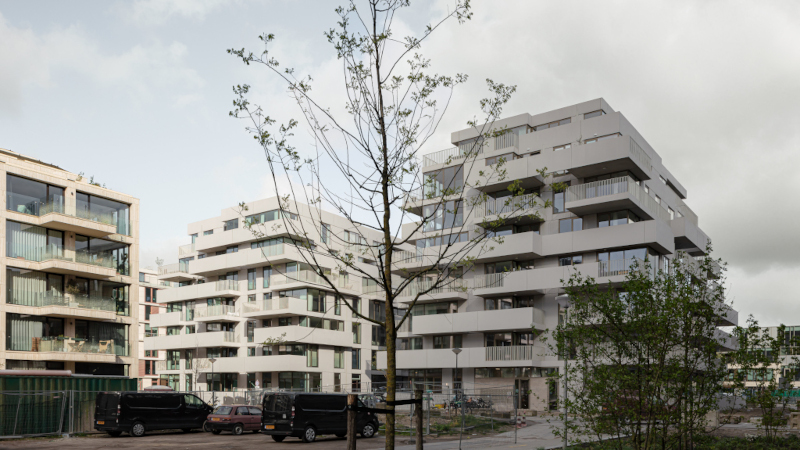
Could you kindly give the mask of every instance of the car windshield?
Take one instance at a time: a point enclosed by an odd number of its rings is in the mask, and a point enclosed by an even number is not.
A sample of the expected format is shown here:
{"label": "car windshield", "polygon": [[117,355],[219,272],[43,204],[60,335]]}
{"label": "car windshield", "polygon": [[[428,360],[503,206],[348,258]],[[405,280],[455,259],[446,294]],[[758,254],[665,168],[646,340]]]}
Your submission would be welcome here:
{"label": "car windshield", "polygon": [[213,414],[218,415],[230,415],[232,408],[231,406],[219,406],[214,410]]}

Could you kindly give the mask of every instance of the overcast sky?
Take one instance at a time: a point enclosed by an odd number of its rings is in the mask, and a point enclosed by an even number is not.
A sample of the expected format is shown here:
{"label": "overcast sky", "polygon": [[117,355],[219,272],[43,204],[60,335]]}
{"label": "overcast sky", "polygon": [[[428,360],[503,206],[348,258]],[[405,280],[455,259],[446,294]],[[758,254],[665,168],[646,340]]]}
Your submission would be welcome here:
{"label": "overcast sky", "polygon": [[[486,77],[519,87],[503,115],[534,114],[600,97],[626,116],[662,157],[665,165],[689,191],[687,203],[699,215],[701,228],[713,239],[716,255],[729,262],[729,294],[742,318],[751,313],[764,324],[800,325],[800,301],[795,293],[800,275],[800,199],[800,2],[675,1],[659,2],[474,1],[474,19],[461,26],[451,21],[422,48],[438,73],[468,73],[471,81],[457,91],[438,138],[431,141],[431,151],[449,147],[449,132],[460,128],[477,112]],[[188,242],[186,224],[217,215],[221,209],[269,195],[271,183],[263,154],[239,122],[229,117],[233,84],[250,83],[258,88],[260,102],[298,118],[282,87],[264,71],[246,67],[224,52],[230,47],[259,49],[256,37],[264,31],[277,34],[276,52],[284,61],[317,79],[323,96],[339,107],[335,79],[326,79],[340,67],[322,32],[335,25],[334,2],[217,0],[63,1],[0,1],[0,146],[91,176],[108,187],[141,198],[141,264],[153,266],[157,255],[175,263],[178,246]],[[417,31],[440,15],[450,2],[418,2],[412,13],[400,17],[395,29]]]}

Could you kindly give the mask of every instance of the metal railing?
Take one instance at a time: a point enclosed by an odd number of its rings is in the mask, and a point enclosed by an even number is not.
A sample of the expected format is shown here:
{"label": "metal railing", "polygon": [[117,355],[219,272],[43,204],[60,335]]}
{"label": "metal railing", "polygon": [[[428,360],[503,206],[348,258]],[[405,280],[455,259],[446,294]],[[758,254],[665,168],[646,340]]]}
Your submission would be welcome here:
{"label": "metal railing", "polygon": [[204,307],[195,307],[194,312],[195,319],[200,318],[222,316],[239,316],[239,312],[236,312],[235,306],[229,305],[212,305]]}
{"label": "metal railing", "polygon": [[500,150],[506,148],[512,147],[517,148],[518,146],[519,136],[514,133],[508,132],[494,138],[494,150]]}
{"label": "metal railing", "polygon": [[637,144],[633,138],[630,138],[630,152],[634,159],[644,166],[648,171],[652,170],[652,164],[651,159],[641,147]]}
{"label": "metal railing", "polygon": [[489,288],[504,287],[504,280],[507,274],[506,271],[502,273],[489,274],[481,275],[477,275],[474,279],[474,287],[477,289],[485,288]]}
{"label": "metal railing", "polygon": [[86,251],[79,251],[81,250],[75,252],[75,257],[74,261],[77,263],[81,263],[107,268],[117,269],[117,271],[122,272],[117,266],[116,262],[111,252],[99,252],[93,253]]}
{"label": "metal railing", "polygon": [[450,279],[440,280],[437,287],[433,288],[433,286],[437,284],[437,280],[432,280],[418,281],[409,285],[398,294],[398,297],[410,297],[415,296],[419,293],[427,291],[426,295],[431,295],[454,292],[455,293],[463,293],[467,292],[468,284],[466,280],[459,278],[457,279]]}
{"label": "metal railing", "polygon": [[508,214],[534,210],[537,207],[541,208],[543,204],[537,194],[527,194],[514,197],[511,196],[497,199],[490,197],[484,202],[475,205],[473,210],[476,218],[479,218],[491,215],[500,214]]}
{"label": "metal railing", "polygon": [[222,291],[229,290],[238,291],[239,289],[239,282],[234,280],[230,280],[226,279],[227,280],[219,280],[215,282],[215,291]]}
{"label": "metal railing", "polygon": [[425,167],[440,164],[451,163],[463,160],[469,156],[475,156],[482,153],[483,149],[481,145],[475,144],[474,149],[472,144],[467,148],[454,147],[439,151],[427,154],[422,156],[423,162],[422,166]]}
{"label": "metal railing", "polygon": [[[243,305],[243,312],[248,313],[267,311],[288,309],[289,305],[290,297],[280,297],[282,298],[264,299],[258,300],[255,302],[248,302]],[[301,301],[305,304],[306,300],[296,299],[294,300]]]}
{"label": "metal railing", "polygon": [[566,203],[573,202],[594,198],[624,193],[628,193],[642,203],[646,210],[654,216],[666,221],[672,220],[667,210],[652,197],[645,192],[643,188],[636,183],[632,178],[626,176],[587,183],[569,187],[566,192]]}
{"label": "metal railing", "polygon": [[180,262],[166,265],[163,265],[158,268],[158,275],[166,275],[174,273],[187,273],[189,269],[189,262]]}
{"label": "metal railing", "polygon": [[545,349],[539,347],[526,345],[515,345],[513,346],[503,346],[485,347],[485,355],[486,361],[506,361],[531,360],[536,356],[541,356],[542,352]]}
{"label": "metal railing", "polygon": [[638,261],[638,268],[643,270],[645,262],[636,258],[630,258],[628,259],[622,259],[603,261],[598,261],[598,277],[603,277],[625,275],[632,270],[632,266]]}
{"label": "metal railing", "polygon": [[129,356],[129,345],[127,342],[117,343],[113,339],[107,340],[97,340],[97,341],[66,337],[60,338],[44,338],[31,338],[38,341],[33,343],[30,351],[37,352],[52,352],[75,353],[102,354],[108,354],[120,356]]}
{"label": "metal railing", "polygon": [[65,294],[50,292],[19,290],[15,290],[10,291],[9,299],[9,303],[24,306],[44,307],[49,306],[56,306],[114,312],[117,310],[117,299],[109,297],[95,296],[87,296],[79,294]]}

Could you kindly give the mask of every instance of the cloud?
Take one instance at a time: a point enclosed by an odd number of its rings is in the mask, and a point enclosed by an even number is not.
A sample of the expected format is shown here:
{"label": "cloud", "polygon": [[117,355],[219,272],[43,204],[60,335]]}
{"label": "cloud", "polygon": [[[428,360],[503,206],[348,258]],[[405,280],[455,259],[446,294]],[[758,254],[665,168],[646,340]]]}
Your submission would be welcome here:
{"label": "cloud", "polygon": [[140,25],[162,25],[174,17],[178,17],[195,21],[203,21],[207,15],[233,2],[229,0],[139,0],[132,3],[119,4],[117,10],[120,15]]}
{"label": "cloud", "polygon": [[[177,42],[165,45],[157,41],[147,45],[139,44],[117,53],[109,54],[100,50],[98,42],[77,26],[58,28],[39,34],[25,28],[18,28],[9,23],[0,14],[0,42],[4,43],[0,48],[0,61],[4,61],[0,69],[0,114],[19,116],[22,111],[26,90],[40,88],[74,88],[65,75],[77,74],[80,80],[90,82],[94,88],[107,88],[126,93],[134,103],[153,101],[157,98],[166,98],[179,106],[204,85],[204,80],[195,70],[187,66],[188,50],[184,44]],[[95,90],[93,95],[101,95]]]}

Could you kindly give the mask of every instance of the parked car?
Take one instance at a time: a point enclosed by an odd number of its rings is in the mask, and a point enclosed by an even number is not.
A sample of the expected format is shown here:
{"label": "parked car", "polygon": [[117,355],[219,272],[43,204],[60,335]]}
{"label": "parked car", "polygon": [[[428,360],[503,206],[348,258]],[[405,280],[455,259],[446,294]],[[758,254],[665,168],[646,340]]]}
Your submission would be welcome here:
{"label": "parked car", "polygon": [[207,418],[203,429],[219,435],[222,431],[230,431],[236,435],[240,435],[247,431],[258,433],[261,426],[262,412],[259,407],[243,405],[223,405],[217,407]]}
{"label": "parked car", "polygon": [[[342,438],[347,432],[347,413],[346,408],[347,394],[279,393],[266,393],[263,399],[262,406],[262,433],[271,436],[274,441],[281,442],[288,436],[301,438],[305,442],[313,442],[318,435],[332,434]],[[363,437],[370,438],[375,436],[380,425],[377,415],[370,412],[358,411],[356,419],[356,429]],[[364,407],[363,403],[358,399],[358,405]]]}
{"label": "parked car", "polygon": [[137,437],[143,436],[146,431],[169,429],[180,429],[186,433],[193,429],[202,428],[207,416],[213,410],[210,406],[194,395],[171,392],[99,392],[96,397],[95,420],[95,430],[104,431],[115,437],[120,436],[122,432],[127,432],[131,435]]}

